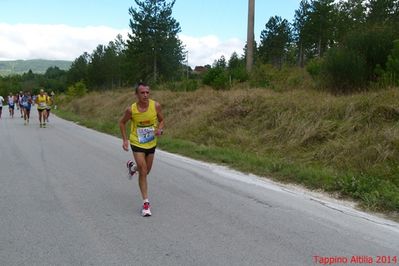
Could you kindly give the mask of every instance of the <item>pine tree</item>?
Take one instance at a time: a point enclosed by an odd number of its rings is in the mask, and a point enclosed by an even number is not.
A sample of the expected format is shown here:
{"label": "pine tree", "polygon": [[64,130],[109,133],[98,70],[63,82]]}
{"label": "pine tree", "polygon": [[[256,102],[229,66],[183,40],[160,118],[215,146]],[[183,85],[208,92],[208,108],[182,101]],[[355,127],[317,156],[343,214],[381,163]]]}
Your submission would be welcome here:
{"label": "pine tree", "polygon": [[305,25],[309,18],[310,6],[309,2],[306,0],[302,0],[299,7],[295,12],[295,14],[293,26],[293,37],[297,46],[298,50],[298,62],[299,66],[304,67],[305,54],[305,50],[308,45],[309,42],[307,37]]}
{"label": "pine tree", "polygon": [[285,54],[286,54],[289,44],[290,44],[291,34],[290,26],[287,20],[282,18],[278,16],[275,16],[270,18],[261,34],[260,38],[259,55],[262,61],[266,63],[271,63],[277,67],[281,68]]}
{"label": "pine tree", "polygon": [[132,80],[150,80],[152,75],[152,79],[155,83],[159,78],[166,80],[176,78],[179,74],[180,67],[184,59],[183,46],[177,35],[181,30],[179,23],[172,17],[172,9],[176,0],[174,0],[169,3],[165,0],[135,0],[137,8],[130,7],[129,12],[131,16],[130,23],[130,27],[132,31],[127,41],[128,47],[126,56],[130,63],[130,70]]}

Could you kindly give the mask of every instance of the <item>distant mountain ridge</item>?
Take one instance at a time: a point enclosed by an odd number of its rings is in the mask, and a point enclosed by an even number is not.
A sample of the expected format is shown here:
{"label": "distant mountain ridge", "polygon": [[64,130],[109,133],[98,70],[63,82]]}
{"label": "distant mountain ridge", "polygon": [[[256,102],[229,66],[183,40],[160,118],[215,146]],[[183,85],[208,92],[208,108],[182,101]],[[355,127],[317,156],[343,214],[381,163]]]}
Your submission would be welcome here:
{"label": "distant mountain ridge", "polygon": [[6,76],[10,75],[27,73],[31,69],[33,73],[40,74],[44,74],[49,67],[57,67],[62,70],[69,70],[69,69],[73,61],[59,60],[32,59],[34,60],[18,60],[4,61],[0,61],[0,76]]}

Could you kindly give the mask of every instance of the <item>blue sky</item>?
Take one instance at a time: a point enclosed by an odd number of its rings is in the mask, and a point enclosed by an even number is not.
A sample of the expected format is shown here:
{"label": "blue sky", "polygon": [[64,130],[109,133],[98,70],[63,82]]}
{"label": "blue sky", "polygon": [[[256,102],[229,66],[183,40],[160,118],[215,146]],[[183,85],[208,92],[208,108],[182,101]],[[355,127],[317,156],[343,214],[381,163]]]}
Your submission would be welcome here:
{"label": "blue sky", "polygon": [[[114,40],[116,35],[120,32],[124,37],[129,30],[129,19],[128,8],[135,5],[134,0],[0,0],[1,11],[0,24],[0,59],[30,59],[37,57],[48,59],[60,59],[73,60],[84,52],[91,53],[98,44],[106,44],[110,41]],[[210,64],[222,55],[229,58],[233,51],[241,54],[246,39],[248,0],[176,0],[172,15],[180,24],[182,30],[179,35],[189,52],[189,64],[193,66],[197,65]],[[260,33],[265,27],[266,22],[271,16],[278,15],[291,22],[294,16],[294,12],[299,6],[300,0],[255,0],[255,38],[259,40]]]}

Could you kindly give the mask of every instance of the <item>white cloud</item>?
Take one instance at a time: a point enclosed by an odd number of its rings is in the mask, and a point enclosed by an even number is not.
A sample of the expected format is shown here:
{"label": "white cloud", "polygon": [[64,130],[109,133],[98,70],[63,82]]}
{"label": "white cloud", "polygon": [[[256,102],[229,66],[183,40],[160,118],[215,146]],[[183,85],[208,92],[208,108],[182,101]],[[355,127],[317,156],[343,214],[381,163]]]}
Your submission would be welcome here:
{"label": "white cloud", "polygon": [[107,45],[110,41],[114,40],[118,34],[122,34],[122,36],[126,36],[128,29],[120,30],[102,26],[90,26],[81,28],[64,25],[50,25],[28,24],[19,24],[13,25],[0,23],[0,60],[31,59],[43,59],[66,60],[73,60],[85,52],[91,53],[99,44],[103,44]]}
{"label": "white cloud", "polygon": [[[124,40],[126,40],[129,29],[116,29],[104,26],[73,27],[65,25],[16,24],[14,25],[0,23],[0,60],[35,59],[73,60],[85,52],[91,53],[100,44],[107,45],[110,41],[114,40],[118,34],[122,34]],[[191,67],[202,65],[211,64],[224,55],[227,61],[233,52],[237,52],[241,56],[245,42],[237,38],[224,41],[220,40],[217,36],[212,35],[201,37],[191,37],[183,34],[179,36],[185,47],[188,52],[188,62]]]}
{"label": "white cloud", "polygon": [[217,36],[211,35],[203,37],[192,37],[185,35],[180,35],[179,37],[185,46],[185,47],[188,52],[188,64],[192,67],[198,66],[198,65],[202,66],[208,64],[212,65],[213,62],[218,59],[223,55],[228,61],[230,57],[235,51],[238,55],[242,55],[244,46],[244,42],[237,38],[229,39],[225,41],[221,41]]}

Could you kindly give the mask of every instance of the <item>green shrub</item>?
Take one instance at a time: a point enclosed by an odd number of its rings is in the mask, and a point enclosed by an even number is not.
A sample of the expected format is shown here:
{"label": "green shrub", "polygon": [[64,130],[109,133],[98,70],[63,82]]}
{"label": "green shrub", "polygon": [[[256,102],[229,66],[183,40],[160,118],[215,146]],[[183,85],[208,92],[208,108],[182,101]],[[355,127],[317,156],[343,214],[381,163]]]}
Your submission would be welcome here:
{"label": "green shrub", "polygon": [[87,93],[87,89],[85,84],[83,81],[79,81],[73,85],[68,87],[67,91],[67,95],[71,97],[81,97],[85,95]]}
{"label": "green shrub", "polygon": [[395,38],[394,30],[390,27],[386,26],[387,27],[372,27],[367,29],[351,32],[345,41],[345,45],[350,51],[354,51],[358,54],[362,56],[365,61],[366,73],[366,81],[376,81],[375,69],[378,64],[384,69],[385,69],[388,57],[393,47],[393,42]]}
{"label": "green shrub", "polygon": [[367,72],[366,62],[364,58],[355,51],[344,48],[331,48],[328,52],[322,64],[321,74],[321,78],[324,85],[335,92],[347,92],[362,88],[366,84]]}
{"label": "green shrub", "polygon": [[249,78],[249,76],[245,68],[246,67],[236,67],[238,68],[231,69],[230,68],[229,73],[233,81],[234,80],[240,82],[244,82],[248,80]]}
{"label": "green shrub", "polygon": [[387,85],[391,85],[398,86],[399,84],[399,40],[395,40],[394,43],[394,47],[391,52],[391,53],[388,57],[388,59],[386,67],[386,71],[383,75],[383,80]]}
{"label": "green shrub", "polygon": [[260,64],[256,65],[250,75],[250,87],[266,88],[281,92],[294,89],[307,88],[313,87],[313,83],[310,78],[304,70],[299,68],[288,66],[284,66],[281,68],[277,68],[270,64]]}
{"label": "green shrub", "polygon": [[203,83],[212,87],[217,90],[226,89],[229,87],[229,78],[227,72],[224,68],[220,67],[213,67],[207,71],[203,79]]}
{"label": "green shrub", "polygon": [[308,64],[307,62],[306,69],[307,71],[314,80],[318,80],[320,77],[323,60],[319,58],[314,58],[310,60],[309,60]]}
{"label": "green shrub", "polygon": [[253,69],[250,76],[250,83],[252,87],[260,87],[265,88],[272,87],[272,81],[274,72],[276,71],[272,65],[268,64],[263,64],[259,65],[256,65]]}

